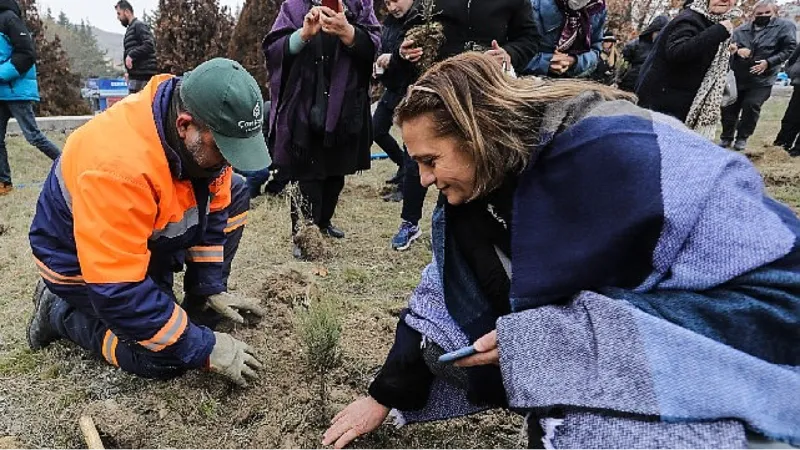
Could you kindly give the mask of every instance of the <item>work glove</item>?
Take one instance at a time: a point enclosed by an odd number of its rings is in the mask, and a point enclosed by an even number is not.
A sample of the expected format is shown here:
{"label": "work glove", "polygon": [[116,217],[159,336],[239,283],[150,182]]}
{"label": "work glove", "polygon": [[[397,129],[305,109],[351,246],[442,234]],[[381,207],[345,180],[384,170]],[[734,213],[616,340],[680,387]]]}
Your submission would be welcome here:
{"label": "work glove", "polygon": [[260,307],[257,300],[243,297],[226,292],[212,295],[208,297],[207,306],[226,318],[241,324],[246,322],[240,312],[249,313],[261,318],[266,314],[265,310]]}
{"label": "work glove", "polygon": [[225,333],[214,332],[216,342],[209,357],[209,370],[222,375],[229,379],[238,385],[243,387],[247,387],[247,379],[256,379],[257,375],[255,371],[263,368],[263,365],[254,357],[252,348],[243,342],[236,339],[230,335]]}

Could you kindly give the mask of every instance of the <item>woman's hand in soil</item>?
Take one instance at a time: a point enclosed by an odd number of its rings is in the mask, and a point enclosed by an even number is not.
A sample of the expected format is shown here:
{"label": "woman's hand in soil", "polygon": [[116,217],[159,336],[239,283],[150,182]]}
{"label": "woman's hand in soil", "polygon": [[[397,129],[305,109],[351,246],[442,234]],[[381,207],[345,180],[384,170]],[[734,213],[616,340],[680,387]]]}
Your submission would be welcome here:
{"label": "woman's hand in soil", "polygon": [[323,32],[339,37],[343,44],[347,46],[352,46],[355,40],[355,27],[349,23],[344,13],[344,6],[342,0],[339,0],[339,12],[338,13],[325,6],[320,7],[321,13],[321,23]]}
{"label": "woman's hand in soil", "polygon": [[329,429],[324,433],[322,445],[334,445],[334,448],[339,449],[343,448],[356,438],[372,431],[379,427],[388,415],[389,409],[378,402],[370,396],[366,396],[359,399],[353,402],[335,416],[332,420]]}
{"label": "woman's hand in soil", "polygon": [[405,39],[402,43],[399,50],[399,53],[402,58],[413,63],[418,61],[422,57],[423,53],[423,49],[419,47],[414,46],[415,42],[409,39]]}
{"label": "woman's hand in soil", "polygon": [[497,340],[497,331],[493,330],[480,338],[473,344],[478,353],[474,355],[458,360],[454,365],[458,367],[467,367],[492,364],[499,365],[499,354]]}
{"label": "woman's hand in soil", "polygon": [[303,26],[300,33],[300,38],[305,42],[309,41],[320,31],[321,27],[320,17],[321,15],[319,7],[313,7],[306,15],[304,18]]}
{"label": "woman's hand in soil", "polygon": [[497,41],[493,39],[492,44],[492,49],[485,52],[486,55],[491,57],[498,62],[501,67],[506,67],[506,65],[510,63],[510,55],[501,47],[499,45]]}

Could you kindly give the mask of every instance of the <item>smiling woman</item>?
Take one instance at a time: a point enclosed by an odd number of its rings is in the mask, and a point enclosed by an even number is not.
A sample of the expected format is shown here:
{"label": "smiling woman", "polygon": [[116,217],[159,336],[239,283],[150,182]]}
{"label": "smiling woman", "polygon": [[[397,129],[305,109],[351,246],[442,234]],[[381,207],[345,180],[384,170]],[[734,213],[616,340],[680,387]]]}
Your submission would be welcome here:
{"label": "smiling woman", "polygon": [[[800,221],[789,209],[763,194],[760,176],[745,157],[719,148],[672,118],[634,106],[628,94],[590,81],[511,79],[487,56],[472,53],[457,56],[435,65],[411,87],[395,113],[409,152],[419,165],[423,183],[439,187],[444,195],[433,215],[432,249],[434,255],[398,324],[394,345],[364,398],[354,401],[335,417],[322,442],[340,447],[380,426],[392,409],[399,423],[439,420],[493,408],[509,408],[528,416],[529,447],[566,448],[745,447],[745,427],[774,439],[800,444],[796,393],[800,386],[800,350],[797,346],[800,293]],[[467,356],[450,365],[439,357],[458,350]]]}

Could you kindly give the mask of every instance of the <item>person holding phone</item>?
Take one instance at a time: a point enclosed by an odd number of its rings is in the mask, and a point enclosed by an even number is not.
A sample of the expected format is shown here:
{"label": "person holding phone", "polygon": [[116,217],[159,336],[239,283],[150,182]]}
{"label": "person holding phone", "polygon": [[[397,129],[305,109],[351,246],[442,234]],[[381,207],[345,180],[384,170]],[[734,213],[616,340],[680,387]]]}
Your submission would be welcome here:
{"label": "person holding phone", "polygon": [[[502,68],[508,72],[521,73],[537,52],[541,37],[541,31],[534,20],[530,0],[435,0],[435,21],[441,22],[445,39],[436,56],[437,62],[467,51],[476,51],[488,55]],[[407,250],[423,233],[420,225],[427,188],[422,186],[417,165],[406,155],[402,188],[402,202],[401,223],[391,242],[392,248],[399,251]],[[411,39],[404,39],[392,57],[401,66],[412,67],[419,77],[419,71],[416,65],[425,50]],[[416,5],[409,14],[414,16],[407,18],[405,28],[410,29],[422,20]]]}
{"label": "person holding phone", "polygon": [[[358,0],[286,0],[281,6],[280,12],[271,30],[264,40],[263,47],[266,57],[272,101],[267,135],[275,166],[293,181],[298,183],[301,199],[292,202],[291,215],[293,234],[299,230],[300,220],[306,220],[317,226],[324,235],[334,238],[344,238],[346,234],[331,223],[346,175],[370,168],[370,148],[372,143],[369,86],[373,65],[380,47],[380,26],[374,14],[372,3]],[[293,251],[295,258],[304,259],[300,246],[295,245]]]}
{"label": "person holding phone", "polygon": [[800,441],[798,319],[800,312],[800,220],[790,209],[765,195],[758,170],[742,155],[722,149],[673,118],[635,106],[633,94],[585,80],[510,78],[490,57],[468,52],[435,65],[412,86],[396,110],[396,121],[425,186],[435,185],[442,195],[433,216],[432,258],[400,319],[393,346],[365,396],[338,412],[322,440],[339,448],[380,426],[391,410],[397,424],[454,418],[486,409],[506,407],[527,416],[529,448],[713,448],[745,448],[745,428],[797,445]]}

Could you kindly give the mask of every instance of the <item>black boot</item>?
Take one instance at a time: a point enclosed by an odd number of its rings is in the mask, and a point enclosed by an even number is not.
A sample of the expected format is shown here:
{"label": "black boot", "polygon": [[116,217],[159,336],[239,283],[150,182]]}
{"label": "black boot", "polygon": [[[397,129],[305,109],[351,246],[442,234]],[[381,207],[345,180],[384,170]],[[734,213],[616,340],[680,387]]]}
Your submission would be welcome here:
{"label": "black boot", "polygon": [[37,284],[33,298],[34,310],[27,327],[27,338],[29,345],[32,350],[39,350],[45,347],[51,343],[61,338],[60,333],[50,324],[50,313],[55,302],[59,300],[57,296],[50,292],[44,283],[41,279]]}
{"label": "black boot", "polygon": [[324,227],[320,227],[321,234],[337,239],[341,239],[345,237],[345,233],[341,230],[331,224],[327,225],[329,226]]}

